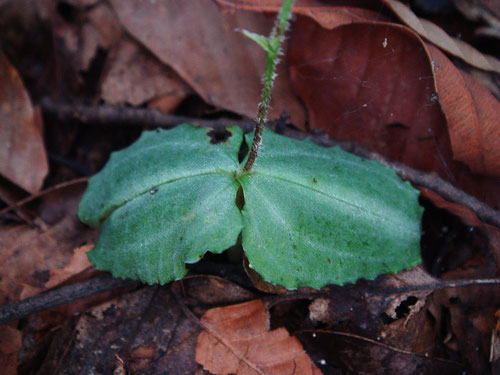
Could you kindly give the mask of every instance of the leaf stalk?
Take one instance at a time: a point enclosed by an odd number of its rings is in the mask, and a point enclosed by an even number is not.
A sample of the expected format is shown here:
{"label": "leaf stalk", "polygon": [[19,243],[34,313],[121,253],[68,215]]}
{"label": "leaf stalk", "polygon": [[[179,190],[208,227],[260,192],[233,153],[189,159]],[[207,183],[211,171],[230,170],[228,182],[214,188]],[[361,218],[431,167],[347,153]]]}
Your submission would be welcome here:
{"label": "leaf stalk", "polygon": [[263,47],[267,53],[266,58],[266,65],[263,80],[263,87],[261,95],[261,102],[259,103],[254,136],[247,161],[243,169],[244,173],[250,171],[257,157],[259,149],[262,143],[262,136],[268,114],[270,103],[272,90],[276,76],[276,67],[279,62],[279,57],[282,53],[281,46],[285,38],[285,33],[288,27],[292,7],[295,0],[285,0],[276,20],[275,24],[270,35],[265,42],[262,43],[256,40],[257,36],[252,36],[248,33],[244,33],[253,39]]}

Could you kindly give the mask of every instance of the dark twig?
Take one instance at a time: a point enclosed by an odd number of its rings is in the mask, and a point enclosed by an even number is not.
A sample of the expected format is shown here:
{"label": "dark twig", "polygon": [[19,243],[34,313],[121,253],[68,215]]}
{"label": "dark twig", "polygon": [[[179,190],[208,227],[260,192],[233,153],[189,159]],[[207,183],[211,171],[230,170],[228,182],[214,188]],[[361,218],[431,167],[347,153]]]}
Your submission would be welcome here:
{"label": "dark twig", "polygon": [[4,210],[0,211],[0,215],[5,212],[12,210],[16,213],[18,217],[24,221],[27,224],[32,227],[36,227],[34,223],[28,215],[24,213],[24,212],[16,203],[16,202],[11,201],[1,190],[0,193],[0,200],[4,202],[7,206]]}
{"label": "dark twig", "polygon": [[29,196],[17,202],[13,202],[7,207],[1,210],[0,211],[0,216],[12,210],[16,211],[20,207],[40,197],[55,191],[58,190],[87,181],[89,177],[82,177],[76,179],[61,183],[48,188],[37,193]]}
{"label": "dark twig", "polygon": [[[13,321],[24,318],[36,313],[47,310],[101,293],[114,289],[122,287],[131,287],[138,284],[138,282],[114,278],[109,273],[89,280],[63,287],[14,303],[0,307],[0,325]],[[472,286],[496,286],[500,285],[500,278],[493,278],[490,279],[437,280],[432,283],[392,289],[370,290],[370,294],[391,294],[404,293],[416,290],[427,290],[448,289]],[[320,292],[304,294],[296,293],[274,296],[271,298],[274,303],[285,300],[301,298],[316,298],[324,294]]]}
{"label": "dark twig", "polygon": [[201,126],[210,127],[219,127],[235,125],[239,126],[246,131],[252,130],[255,124],[252,120],[239,120],[223,118],[215,120],[209,120],[190,117],[165,114],[155,109],[147,109],[104,105],[93,107],[81,105],[72,105],[53,102],[51,99],[44,98],[40,104],[44,112],[54,116],[64,122],[72,120],[76,120],[82,123],[95,125],[128,127],[135,126],[147,126],[165,128],[171,128],[183,123],[190,123]]}
{"label": "dark twig", "polygon": [[[155,110],[115,107],[117,106],[105,106],[93,107],[55,103],[48,99],[44,99],[41,104],[44,111],[53,115],[64,121],[75,119],[87,124],[95,124],[123,126],[145,126],[169,128],[184,122],[188,122],[207,127],[217,127],[229,125],[239,125],[246,133],[254,128],[253,120],[231,120],[225,119],[207,120],[163,114]],[[308,134],[288,128],[281,133],[296,139],[308,137],[314,142],[323,146],[331,146],[338,145],[347,151],[362,157],[377,160],[382,164],[395,170],[400,177],[411,182],[416,185],[429,188],[444,198],[469,208],[476,213],[483,222],[500,227],[500,213],[472,196],[457,188],[434,173],[426,173],[396,162],[389,161],[380,155],[369,151],[362,147],[352,142],[334,140],[326,134]],[[270,122],[272,128],[275,122]]]}
{"label": "dark twig", "polygon": [[0,325],[27,317],[33,314],[47,310],[101,293],[122,287],[130,287],[137,284],[137,282],[117,278],[113,278],[110,274],[105,274],[86,281],[81,282],[55,289],[27,299],[0,307]]}

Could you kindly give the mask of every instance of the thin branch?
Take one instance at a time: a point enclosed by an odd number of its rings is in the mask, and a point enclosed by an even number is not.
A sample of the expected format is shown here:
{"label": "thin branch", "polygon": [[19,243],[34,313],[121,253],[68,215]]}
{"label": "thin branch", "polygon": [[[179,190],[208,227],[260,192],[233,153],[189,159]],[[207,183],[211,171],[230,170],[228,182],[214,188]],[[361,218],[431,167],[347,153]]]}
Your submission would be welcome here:
{"label": "thin branch", "polygon": [[61,183],[48,188],[37,193],[29,196],[17,202],[13,202],[7,207],[0,211],[0,216],[12,210],[14,210],[17,214],[17,209],[26,204],[30,202],[43,196],[58,190],[87,181],[89,177],[83,177]]}
{"label": "thin branch", "polygon": [[[146,126],[170,128],[184,122],[188,122],[207,127],[217,127],[229,125],[238,125],[246,132],[252,131],[254,124],[251,120],[233,120],[223,119],[207,120],[163,114],[159,111],[147,109],[124,108],[113,106],[107,106],[91,107],[79,105],[70,105],[52,102],[48,99],[44,99],[41,104],[44,111],[49,114],[53,115],[66,122],[76,119],[86,124],[117,126]],[[382,164],[395,170],[400,177],[411,182],[416,185],[428,188],[448,200],[457,203],[470,209],[484,222],[500,228],[500,213],[474,197],[457,188],[434,173],[423,172],[402,164],[390,161],[378,154],[369,151],[353,142],[335,140],[326,134],[308,134],[285,127],[282,133],[297,140],[308,136],[313,142],[323,146],[331,146],[338,145],[347,151],[362,157],[377,160]]]}
{"label": "thin branch", "polygon": [[95,278],[46,292],[27,299],[0,307],[0,325],[27,317],[33,314],[52,309],[59,306],[72,303],[78,300],[118,288],[125,287],[130,287],[138,284],[137,282],[126,279],[114,278],[109,274],[105,274]]}
{"label": "thin branch", "polygon": [[31,218],[21,210],[19,205],[15,202],[11,201],[1,190],[0,193],[0,200],[2,200],[7,206],[4,210],[0,211],[0,215],[5,212],[7,212],[11,210],[13,210],[19,218],[23,220],[26,224],[32,227],[35,227],[35,225]]}
{"label": "thin branch", "polygon": [[463,367],[463,364],[458,362],[442,358],[436,357],[432,357],[409,351],[392,346],[360,335],[354,334],[347,332],[337,331],[333,331],[322,329],[317,329],[315,330],[303,330],[297,331],[293,334],[296,335],[302,333],[322,333],[351,338],[373,344],[395,352],[407,355],[419,357],[425,359],[438,361],[457,365]]}
{"label": "thin branch", "polygon": [[63,122],[69,122],[72,120],[76,120],[83,124],[107,126],[132,127],[142,127],[147,126],[163,128],[171,128],[183,123],[190,123],[201,126],[208,127],[220,127],[236,125],[241,127],[244,131],[251,131],[254,127],[255,123],[251,120],[240,120],[224,118],[213,120],[209,120],[191,117],[173,115],[163,113],[156,109],[149,109],[113,106],[111,105],[89,106],[77,104],[66,104],[55,102],[48,98],[43,98],[40,103],[42,110],[47,114],[54,116],[59,120]]}

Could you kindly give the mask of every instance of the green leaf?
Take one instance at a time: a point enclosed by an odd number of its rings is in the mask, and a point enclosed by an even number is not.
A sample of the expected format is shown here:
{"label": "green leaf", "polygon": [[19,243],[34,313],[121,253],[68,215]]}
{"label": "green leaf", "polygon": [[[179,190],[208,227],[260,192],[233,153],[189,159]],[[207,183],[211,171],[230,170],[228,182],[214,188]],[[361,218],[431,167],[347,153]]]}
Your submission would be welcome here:
{"label": "green leaf", "polygon": [[[125,150],[114,153],[105,168],[91,179],[80,206],[79,215],[82,221],[94,226],[102,225],[101,235],[95,249],[88,256],[98,269],[110,270],[115,276],[139,279],[149,283],[165,283],[182,277],[186,273],[185,263],[195,262],[207,251],[219,253],[235,244],[240,233],[244,249],[251,265],[265,280],[292,289],[302,286],[318,288],[331,283],[342,284],[362,278],[372,279],[382,273],[396,272],[419,263],[420,221],[423,209],[418,205],[418,192],[407,183],[401,181],[392,170],[344,152],[338,148],[322,148],[309,141],[295,141],[265,130],[264,145],[251,172],[243,172],[237,158],[244,136],[239,128],[230,128],[231,136],[225,142],[211,144],[206,130],[185,124],[171,130],[144,133],[138,141]],[[241,186],[244,194],[244,206],[241,213],[235,204],[237,191]]]}
{"label": "green leaf", "polygon": [[420,263],[420,222],[423,210],[418,203],[418,191],[400,180],[394,171],[382,166],[377,162],[359,158],[338,148],[322,148],[309,141],[298,141],[265,131],[263,146],[250,174],[240,177],[244,193],[242,244],[250,264],[266,281],[292,289],[302,286],[319,288],[327,284],[344,284],[361,278],[372,279],[383,273],[396,272]]}
{"label": "green leaf", "polygon": [[244,35],[258,44],[267,52],[269,53],[271,47],[268,38],[262,35],[243,29],[241,31]]}
{"label": "green leaf", "polygon": [[185,124],[168,131],[144,132],[138,141],[125,150],[114,153],[103,170],[89,181],[89,186],[80,204],[79,217],[84,222],[95,226],[104,220],[100,237],[95,249],[89,253],[89,259],[97,268],[111,271],[114,276],[138,279],[148,283],[163,283],[182,278],[186,272],[185,263],[195,263],[206,252],[220,253],[235,243],[242,227],[241,215],[235,203],[238,186],[232,175],[238,167],[237,155],[242,139],[241,128],[230,128],[232,135],[226,142],[212,145],[206,130]]}

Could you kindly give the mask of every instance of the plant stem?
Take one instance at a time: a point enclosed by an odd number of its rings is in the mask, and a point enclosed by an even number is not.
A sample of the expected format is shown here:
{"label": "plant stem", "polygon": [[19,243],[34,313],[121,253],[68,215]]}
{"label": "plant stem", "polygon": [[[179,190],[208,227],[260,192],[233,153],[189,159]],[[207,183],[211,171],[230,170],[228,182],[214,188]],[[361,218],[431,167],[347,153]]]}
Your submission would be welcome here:
{"label": "plant stem", "polygon": [[267,118],[271,97],[271,93],[276,75],[276,67],[279,62],[279,56],[281,53],[281,46],[285,37],[285,33],[287,29],[292,7],[294,0],[285,0],[276,20],[275,24],[268,39],[269,46],[266,50],[267,54],[265,71],[263,79],[263,87],[256,120],[256,128],[248,159],[242,171],[250,171],[256,159],[262,140],[262,135]]}

